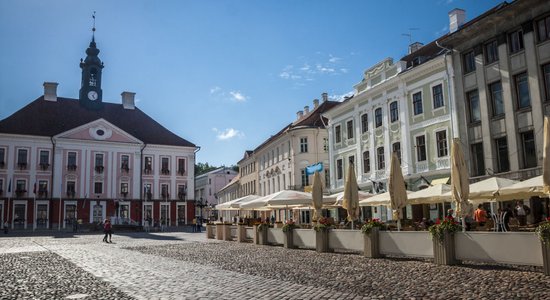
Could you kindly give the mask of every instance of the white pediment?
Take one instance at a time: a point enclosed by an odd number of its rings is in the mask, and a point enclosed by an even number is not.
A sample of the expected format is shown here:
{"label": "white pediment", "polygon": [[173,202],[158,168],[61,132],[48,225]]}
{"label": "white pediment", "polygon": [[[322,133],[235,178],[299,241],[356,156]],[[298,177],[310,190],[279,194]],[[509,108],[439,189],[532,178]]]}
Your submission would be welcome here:
{"label": "white pediment", "polygon": [[127,143],[142,144],[142,141],[133,136],[104,119],[101,118],[91,122],[80,126],[59,134],[54,137],[57,139],[85,140],[92,141],[103,141],[119,143]]}

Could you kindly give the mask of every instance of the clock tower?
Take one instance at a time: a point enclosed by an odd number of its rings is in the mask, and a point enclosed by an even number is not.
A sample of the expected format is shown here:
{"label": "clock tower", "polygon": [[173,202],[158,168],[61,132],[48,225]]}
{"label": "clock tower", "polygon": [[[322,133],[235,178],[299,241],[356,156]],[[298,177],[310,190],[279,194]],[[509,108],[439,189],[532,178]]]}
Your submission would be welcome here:
{"label": "clock tower", "polygon": [[[98,56],[100,51],[96,46],[94,33],[92,39],[86,51],[87,55],[85,59],[80,61],[80,67],[82,71],[81,88],[79,94],[79,100],[81,105],[91,109],[100,109],[102,106],[102,93],[101,84],[102,70],[104,66]],[[95,23],[92,30],[95,34]],[[95,14],[94,16],[94,24],[95,22]]]}

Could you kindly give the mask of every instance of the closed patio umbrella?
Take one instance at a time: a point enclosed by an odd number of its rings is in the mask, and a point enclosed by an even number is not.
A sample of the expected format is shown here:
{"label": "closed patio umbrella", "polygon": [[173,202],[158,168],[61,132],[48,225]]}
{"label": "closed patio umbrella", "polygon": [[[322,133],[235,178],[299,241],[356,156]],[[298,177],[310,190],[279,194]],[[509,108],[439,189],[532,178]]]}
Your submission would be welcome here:
{"label": "closed patio umbrella", "polygon": [[344,194],[343,198],[342,205],[347,211],[348,216],[347,219],[352,222],[352,230],[353,228],[353,223],[357,218],[357,213],[359,204],[358,195],[358,187],[354,169],[353,163],[349,164],[348,172],[344,189]]}
{"label": "closed patio umbrella", "polygon": [[312,206],[314,209],[313,220],[316,220],[321,217],[321,211],[323,204],[323,189],[321,180],[318,171],[315,171],[313,181],[312,192],[311,197],[312,195]]}
{"label": "closed patio umbrella", "polygon": [[407,201],[407,193],[403,176],[399,160],[395,151],[392,155],[390,169],[390,174],[388,186],[390,195],[390,200],[391,206],[393,213],[393,217],[397,220],[398,232],[401,228],[401,224],[400,220],[402,217],[402,208],[406,207]]}
{"label": "closed patio umbrella", "polygon": [[462,223],[463,231],[465,231],[465,217],[471,213],[472,205],[468,203],[469,191],[469,179],[467,166],[466,166],[462,149],[460,145],[460,140],[454,137],[451,150],[451,196],[454,203],[455,201],[457,216],[462,217]]}
{"label": "closed patio umbrella", "polygon": [[543,151],[543,190],[545,194],[550,194],[550,130],[549,117],[545,115],[544,120],[544,128]]}

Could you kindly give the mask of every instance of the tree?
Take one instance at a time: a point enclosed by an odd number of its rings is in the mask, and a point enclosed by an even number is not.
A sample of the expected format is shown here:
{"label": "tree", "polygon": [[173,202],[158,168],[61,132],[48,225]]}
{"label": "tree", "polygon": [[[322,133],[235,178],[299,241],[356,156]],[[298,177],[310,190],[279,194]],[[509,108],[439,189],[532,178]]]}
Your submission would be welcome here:
{"label": "tree", "polygon": [[200,176],[198,175],[204,174],[213,170],[217,169],[218,167],[209,165],[208,162],[204,163],[200,163],[200,162],[196,164],[195,165],[195,176]]}

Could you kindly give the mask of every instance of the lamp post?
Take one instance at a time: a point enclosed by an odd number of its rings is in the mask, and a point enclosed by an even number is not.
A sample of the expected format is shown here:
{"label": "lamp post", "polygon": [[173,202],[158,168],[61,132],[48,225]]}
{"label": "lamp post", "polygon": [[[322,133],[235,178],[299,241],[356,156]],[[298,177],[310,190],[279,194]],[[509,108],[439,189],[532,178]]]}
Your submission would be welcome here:
{"label": "lamp post", "polygon": [[207,200],[203,202],[203,198],[202,197],[198,200],[195,200],[195,206],[199,208],[199,213],[198,218],[201,222],[202,224],[202,209],[209,204]]}

